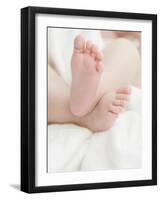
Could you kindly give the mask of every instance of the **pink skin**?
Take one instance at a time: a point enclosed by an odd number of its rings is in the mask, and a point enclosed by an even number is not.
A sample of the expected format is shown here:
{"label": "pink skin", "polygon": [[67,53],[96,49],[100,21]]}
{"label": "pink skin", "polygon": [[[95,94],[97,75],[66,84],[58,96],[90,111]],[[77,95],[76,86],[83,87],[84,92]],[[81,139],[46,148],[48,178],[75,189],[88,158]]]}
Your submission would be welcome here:
{"label": "pink skin", "polygon": [[98,86],[101,76],[103,69],[103,64],[102,62],[103,56],[101,52],[99,52],[97,47],[89,41],[85,42],[84,38],[79,35],[75,38],[74,43],[74,49],[71,62],[72,72],[72,83],[71,90],[70,107],[73,114],[80,117],[85,115],[92,110],[93,107],[96,102],[95,102],[97,91]]}
{"label": "pink skin", "polygon": [[131,92],[131,89],[127,87],[125,88],[121,88],[117,90],[114,92],[104,94],[99,101],[95,107],[93,111],[85,116],[86,120],[85,123],[87,123],[86,126],[87,127],[94,132],[108,130],[112,127],[119,115],[126,107],[128,103],[128,99]]}
{"label": "pink skin", "polygon": [[[112,70],[106,70],[103,65],[103,58],[102,54],[94,44],[89,41],[85,42],[84,38],[79,35],[74,39],[74,48],[71,62],[72,74],[72,84],[70,88],[56,72],[49,66],[48,75],[48,123],[73,123],[90,129],[91,131],[96,132],[107,130],[111,128],[115,122],[120,113],[125,110],[127,105],[129,96],[131,92],[130,88],[125,86],[133,83],[134,80],[131,78],[130,74],[135,74],[140,62],[135,48],[126,40],[119,40],[113,41],[109,47],[108,56],[109,65],[112,66]],[[128,71],[128,75],[126,78],[126,74],[119,75],[123,70]],[[118,59],[122,64],[122,66],[118,65]]]}
{"label": "pink skin", "polygon": [[[122,101],[126,100],[126,96],[129,95],[130,91],[128,87],[119,89],[112,93],[105,92],[98,96],[98,88],[103,70],[103,55],[98,49],[96,45],[89,41],[85,42],[84,38],[78,34],[74,41],[74,48],[71,62],[72,72],[72,84],[71,88],[70,107],[72,113],[76,116],[81,117],[86,115],[92,111],[95,106],[103,103],[106,111],[117,114],[121,112],[124,105],[120,103],[120,99],[116,98],[121,94],[123,98]],[[111,93],[116,95],[112,95],[111,99]],[[106,99],[106,102],[103,101]],[[119,110],[116,112],[114,111]]]}
{"label": "pink skin", "polygon": [[83,127],[89,128],[92,132],[97,132],[107,130],[111,128],[119,115],[119,113],[123,111],[125,108],[128,102],[128,98],[130,93],[130,89],[128,88],[122,88],[114,92],[104,94],[99,100],[93,110],[86,115],[82,117],[78,117],[74,115],[73,114],[70,109],[69,105],[70,99],[70,88],[56,72],[49,66],[48,73],[48,123],[73,123]]}

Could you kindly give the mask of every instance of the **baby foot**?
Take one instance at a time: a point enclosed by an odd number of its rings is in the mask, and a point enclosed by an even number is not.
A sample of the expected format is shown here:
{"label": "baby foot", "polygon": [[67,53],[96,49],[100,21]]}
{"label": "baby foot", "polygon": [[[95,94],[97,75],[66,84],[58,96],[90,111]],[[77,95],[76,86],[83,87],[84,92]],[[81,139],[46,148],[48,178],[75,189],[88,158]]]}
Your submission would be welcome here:
{"label": "baby foot", "polygon": [[121,112],[125,109],[128,103],[128,99],[131,91],[132,90],[128,87],[124,88],[121,88],[115,92],[113,93],[108,93],[103,96],[102,97],[98,103],[93,111],[87,115],[86,124],[87,127],[94,132],[103,131],[107,130],[111,128]]}
{"label": "baby foot", "polygon": [[103,65],[102,61],[103,57],[102,53],[98,50],[97,46],[95,45],[90,41],[85,42],[84,38],[79,35],[75,38],[74,43],[74,48],[71,62],[72,74],[72,82],[71,91],[70,106],[71,112],[75,115],[80,117],[85,115],[92,110],[94,102],[95,102],[97,89],[100,79],[102,73]]}

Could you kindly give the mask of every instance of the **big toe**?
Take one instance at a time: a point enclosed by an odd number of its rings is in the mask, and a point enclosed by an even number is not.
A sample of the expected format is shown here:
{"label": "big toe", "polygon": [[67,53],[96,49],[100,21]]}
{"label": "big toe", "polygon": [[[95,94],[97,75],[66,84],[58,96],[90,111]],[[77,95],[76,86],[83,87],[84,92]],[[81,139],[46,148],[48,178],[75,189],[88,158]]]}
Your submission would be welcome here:
{"label": "big toe", "polygon": [[75,37],[74,42],[74,51],[77,53],[82,53],[85,47],[85,38],[84,40],[83,36],[79,35]]}
{"label": "big toe", "polygon": [[119,94],[119,93],[126,94],[130,95],[131,91],[131,87],[129,86],[125,87],[123,87],[118,89],[116,92]]}

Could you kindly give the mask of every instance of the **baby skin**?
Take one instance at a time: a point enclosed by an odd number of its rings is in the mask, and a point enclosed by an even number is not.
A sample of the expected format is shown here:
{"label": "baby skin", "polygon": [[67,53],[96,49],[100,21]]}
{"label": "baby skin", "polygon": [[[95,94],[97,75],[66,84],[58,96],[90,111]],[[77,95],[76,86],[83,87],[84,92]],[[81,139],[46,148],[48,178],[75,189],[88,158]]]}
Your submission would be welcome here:
{"label": "baby skin", "polygon": [[111,128],[118,116],[126,107],[128,103],[128,99],[130,94],[130,87],[123,87],[116,90],[117,91],[110,92],[102,90],[99,86],[100,84],[104,66],[103,63],[103,57],[102,53],[98,50],[97,46],[90,41],[86,41],[80,34],[74,39],[74,48],[72,57],[71,61],[72,75],[72,80],[70,100],[69,103],[72,114],[80,118],[86,117],[86,126],[95,131],[99,131],[106,130]]}
{"label": "baby skin", "polygon": [[[104,61],[102,53],[91,41],[86,41],[80,34],[75,38],[74,43],[73,54],[71,59],[72,79],[71,87],[69,87],[57,72],[53,68],[55,67],[49,65],[48,74],[48,123],[73,123],[89,129],[94,132],[109,130],[113,125],[121,112],[125,110],[127,105],[131,90],[128,85],[139,85],[140,79],[135,79],[135,75],[140,68],[140,59],[139,54],[135,46],[126,39],[117,39],[111,42],[111,43],[108,47],[107,57],[109,67],[112,67],[112,70],[106,70],[111,68],[104,66]],[[128,74],[124,74],[121,72],[127,72]]]}

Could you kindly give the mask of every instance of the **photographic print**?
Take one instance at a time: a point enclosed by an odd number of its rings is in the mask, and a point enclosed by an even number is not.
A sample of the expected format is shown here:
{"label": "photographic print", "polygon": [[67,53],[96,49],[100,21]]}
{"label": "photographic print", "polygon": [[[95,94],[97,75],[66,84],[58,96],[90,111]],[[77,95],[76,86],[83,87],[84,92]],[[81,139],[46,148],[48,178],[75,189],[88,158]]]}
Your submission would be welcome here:
{"label": "photographic print", "polygon": [[156,32],[157,24],[156,14],[144,14],[96,11],[52,8],[28,7],[21,10],[21,105],[21,190],[27,192],[40,192],[73,190],[152,185],[157,184],[157,133],[156,129],[157,121],[157,81],[156,48],[157,36]]}
{"label": "photographic print", "polygon": [[48,35],[48,172],[57,172],[93,170],[106,170],[140,168],[142,161],[142,142],[141,119],[141,32],[125,31],[116,31],[73,29],[48,27],[47,33]]}

